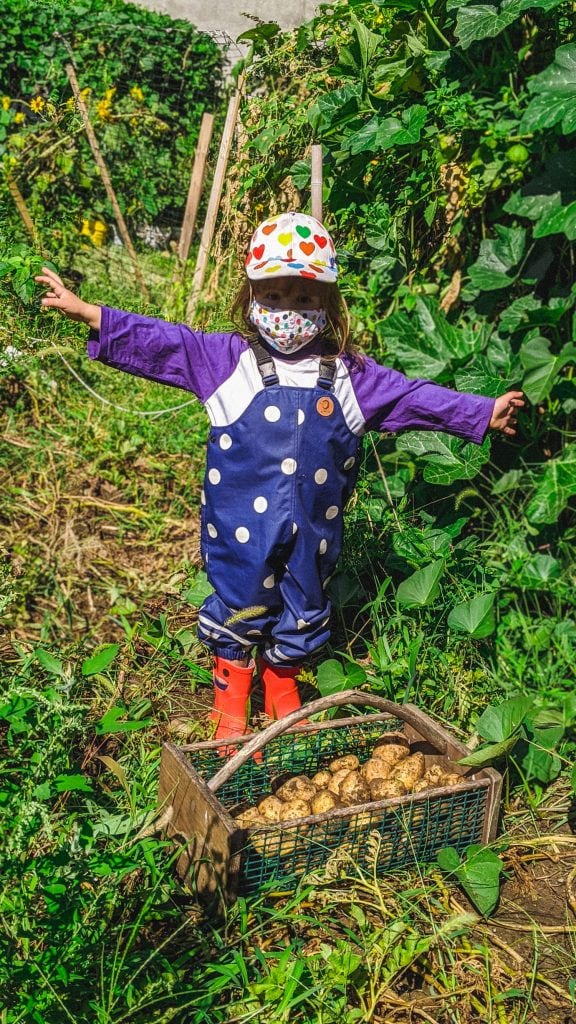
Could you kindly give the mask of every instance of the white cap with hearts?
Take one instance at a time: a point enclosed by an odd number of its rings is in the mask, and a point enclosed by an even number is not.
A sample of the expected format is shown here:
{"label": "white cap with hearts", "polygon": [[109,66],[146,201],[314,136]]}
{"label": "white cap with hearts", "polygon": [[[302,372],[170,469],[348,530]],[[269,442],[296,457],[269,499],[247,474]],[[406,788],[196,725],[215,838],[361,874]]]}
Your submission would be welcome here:
{"label": "white cap with hearts", "polygon": [[332,283],[336,282],[338,273],[335,247],[329,234],[319,220],[295,210],[269,218],[260,224],[253,234],[246,260],[246,272],[249,280],[261,280],[273,276],[297,276]]}

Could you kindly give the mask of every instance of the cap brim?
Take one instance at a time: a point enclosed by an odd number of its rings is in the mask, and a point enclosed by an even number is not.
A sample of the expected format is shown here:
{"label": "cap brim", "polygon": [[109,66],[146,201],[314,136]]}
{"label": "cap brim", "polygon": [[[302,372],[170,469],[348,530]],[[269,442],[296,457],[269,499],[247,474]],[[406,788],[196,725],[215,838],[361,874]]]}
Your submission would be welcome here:
{"label": "cap brim", "polygon": [[246,268],[246,273],[249,280],[260,280],[278,277],[287,277],[292,276],[307,280],[315,280],[327,283],[336,283],[338,274],[337,269],[314,262],[310,263],[294,261],[286,261],[278,259],[270,259]]}

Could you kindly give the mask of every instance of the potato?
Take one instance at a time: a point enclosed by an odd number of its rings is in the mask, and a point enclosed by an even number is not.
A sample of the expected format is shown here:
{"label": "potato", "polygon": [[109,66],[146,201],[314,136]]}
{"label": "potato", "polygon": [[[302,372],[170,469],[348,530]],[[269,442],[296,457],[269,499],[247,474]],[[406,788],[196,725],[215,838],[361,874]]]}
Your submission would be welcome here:
{"label": "potato", "polygon": [[342,803],[346,806],[351,806],[369,802],[370,798],[370,790],[367,782],[359,772],[352,771],[343,780],[340,786],[339,796]]}
{"label": "potato", "polygon": [[442,779],[445,773],[441,765],[437,764],[433,764],[424,771],[423,779],[433,785],[438,785],[440,779]]}
{"label": "potato", "polygon": [[264,857],[283,856],[287,856],[295,850],[296,842],[296,834],[293,830],[285,831],[280,826],[276,829],[272,829],[268,828],[253,832],[249,836],[250,841],[257,851]]}
{"label": "potato", "polygon": [[311,780],[314,786],[319,790],[325,790],[330,782],[332,777],[332,773],[327,770],[321,770],[314,775]]}
{"label": "potato", "polygon": [[307,801],[309,802],[316,793],[316,787],[307,776],[297,776],[288,780],[276,790],[276,797],[283,801],[290,801],[294,799]]}
{"label": "potato", "polygon": [[348,755],[344,755],[332,761],[329,766],[331,772],[335,773],[346,768],[349,771],[354,771],[358,769],[360,765],[358,757],[352,753]]}
{"label": "potato", "polygon": [[442,785],[450,786],[459,784],[463,782],[467,781],[464,777],[457,773],[446,773],[442,778]]}
{"label": "potato", "polygon": [[407,757],[410,751],[409,742],[400,734],[395,733],[381,737],[376,743],[372,753],[372,758],[380,758],[391,764],[395,764]]}
{"label": "potato", "polygon": [[282,804],[282,821],[286,821],[306,817],[311,814],[311,807],[309,802],[305,800],[297,798],[290,799]]}
{"label": "potato", "polygon": [[311,810],[312,814],[322,814],[330,811],[337,807],[341,806],[338,796],[327,790],[323,790],[316,793],[311,802]]}
{"label": "potato", "polygon": [[409,792],[413,785],[423,777],[425,768],[424,754],[416,753],[403,759],[401,764],[395,766],[391,777],[397,781],[401,781],[406,787]]}
{"label": "potato", "polygon": [[329,791],[338,796],[340,793],[340,787],[343,781],[350,773],[348,769],[345,768],[333,773],[327,787]]}
{"label": "potato", "polygon": [[257,809],[262,818],[268,822],[274,823],[282,820],[284,813],[284,806],[282,801],[274,795],[265,798],[259,802]]}
{"label": "potato", "polygon": [[235,820],[240,827],[247,828],[257,824],[262,824],[264,820],[257,807],[251,806],[246,809],[235,816]]}
{"label": "potato", "polygon": [[383,779],[389,776],[392,766],[382,758],[371,758],[362,766],[361,774],[369,785],[375,778]]}
{"label": "potato", "polygon": [[402,782],[392,778],[386,779],[374,779],[370,785],[371,800],[375,801],[384,800],[393,797],[405,795],[407,791],[406,787]]}

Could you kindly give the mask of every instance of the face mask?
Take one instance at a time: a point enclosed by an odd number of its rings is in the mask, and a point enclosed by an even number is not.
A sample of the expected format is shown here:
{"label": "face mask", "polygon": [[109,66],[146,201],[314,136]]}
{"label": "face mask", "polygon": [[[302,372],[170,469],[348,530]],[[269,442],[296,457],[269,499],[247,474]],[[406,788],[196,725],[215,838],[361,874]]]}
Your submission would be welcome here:
{"label": "face mask", "polygon": [[322,309],[314,309],[297,311],[289,310],[283,310],[267,307],[253,299],[250,311],[249,318],[261,335],[273,348],[284,354],[291,354],[308,344],[321,331],[326,327],[327,321],[326,311]]}

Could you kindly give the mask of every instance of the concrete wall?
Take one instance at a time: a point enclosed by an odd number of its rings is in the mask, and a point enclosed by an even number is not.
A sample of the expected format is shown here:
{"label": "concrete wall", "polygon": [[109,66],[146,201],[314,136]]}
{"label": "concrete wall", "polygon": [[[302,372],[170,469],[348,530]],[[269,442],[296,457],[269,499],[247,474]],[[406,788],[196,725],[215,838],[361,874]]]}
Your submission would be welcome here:
{"label": "concrete wall", "polygon": [[255,22],[248,17],[247,13],[262,21],[276,21],[284,28],[293,28],[314,16],[320,0],[134,0],[144,6],[159,12],[168,14],[175,18],[187,19],[199,29],[212,35],[222,47],[228,49],[228,61],[232,64],[245,53],[246,47],[235,42],[238,35],[254,26]]}

